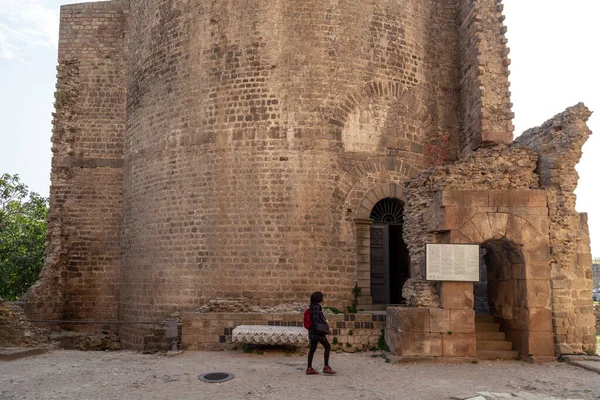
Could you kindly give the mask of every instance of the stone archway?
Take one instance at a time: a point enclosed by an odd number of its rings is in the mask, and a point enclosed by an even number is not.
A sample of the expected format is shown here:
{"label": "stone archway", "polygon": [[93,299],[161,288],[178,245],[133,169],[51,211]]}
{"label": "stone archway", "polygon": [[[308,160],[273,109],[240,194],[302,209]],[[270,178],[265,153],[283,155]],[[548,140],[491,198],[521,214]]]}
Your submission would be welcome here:
{"label": "stone archway", "polygon": [[488,250],[488,260],[493,270],[492,286],[489,291],[495,320],[504,328],[508,338],[519,352],[522,358],[536,361],[555,356],[550,287],[548,217],[543,215],[528,215],[525,209],[518,210],[525,215],[516,215],[509,212],[479,212],[475,210],[463,209],[455,214],[455,229],[450,229],[448,240],[452,244],[464,243],[479,244]]}
{"label": "stone archway", "polygon": [[361,290],[361,295],[359,299],[359,304],[364,305],[374,304],[371,292],[371,226],[374,222],[370,217],[374,206],[379,202],[387,198],[401,200],[403,193],[403,188],[393,183],[387,183],[378,186],[367,192],[361,201],[357,211],[357,216],[355,220],[356,229],[357,257],[357,283]]}

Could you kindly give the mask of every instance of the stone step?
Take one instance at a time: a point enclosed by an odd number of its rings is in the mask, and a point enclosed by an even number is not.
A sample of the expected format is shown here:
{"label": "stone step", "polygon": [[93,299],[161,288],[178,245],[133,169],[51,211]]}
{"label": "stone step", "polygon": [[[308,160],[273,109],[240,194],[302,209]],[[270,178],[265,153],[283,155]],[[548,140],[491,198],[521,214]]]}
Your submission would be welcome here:
{"label": "stone step", "polygon": [[477,323],[475,324],[476,330],[475,328],[476,332],[499,332],[499,324],[495,323]]}
{"label": "stone step", "polygon": [[476,337],[477,341],[503,341],[507,338],[504,332],[476,332]]}
{"label": "stone step", "polygon": [[491,350],[498,350],[502,351],[507,350],[509,351],[512,350],[512,343],[508,341],[487,341],[477,340],[476,347],[478,351]]}
{"label": "stone step", "polygon": [[478,323],[494,323],[494,318],[492,315],[488,314],[477,314],[475,317],[475,322]]}
{"label": "stone step", "polygon": [[481,360],[494,360],[498,359],[503,360],[514,360],[519,358],[519,353],[515,350],[505,350],[501,351],[497,350],[477,350],[477,358]]}
{"label": "stone step", "polygon": [[28,357],[45,353],[48,350],[44,348],[6,348],[0,347],[0,361],[10,361],[26,357]]}

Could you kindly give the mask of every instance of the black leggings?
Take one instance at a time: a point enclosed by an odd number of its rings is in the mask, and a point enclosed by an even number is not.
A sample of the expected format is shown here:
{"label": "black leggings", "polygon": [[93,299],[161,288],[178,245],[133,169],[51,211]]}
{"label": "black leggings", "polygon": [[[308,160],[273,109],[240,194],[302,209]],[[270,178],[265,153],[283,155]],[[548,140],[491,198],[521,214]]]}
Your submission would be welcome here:
{"label": "black leggings", "polygon": [[322,344],[325,350],[324,357],[324,366],[329,366],[329,358],[331,347],[326,337],[324,336],[316,340],[310,340],[310,348],[308,356],[308,368],[312,368],[312,363],[315,351],[316,351],[318,343]]}

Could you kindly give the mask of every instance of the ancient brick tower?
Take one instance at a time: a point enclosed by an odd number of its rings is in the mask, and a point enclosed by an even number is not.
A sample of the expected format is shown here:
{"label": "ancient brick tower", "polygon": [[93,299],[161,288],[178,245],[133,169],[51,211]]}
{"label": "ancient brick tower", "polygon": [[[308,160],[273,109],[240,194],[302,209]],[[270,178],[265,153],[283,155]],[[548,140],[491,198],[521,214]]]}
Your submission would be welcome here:
{"label": "ancient brick tower", "polygon": [[[512,142],[507,53],[501,5],[498,0],[233,0],[211,1],[163,0],[106,1],[62,6],[54,136],[48,261],[40,282],[26,298],[29,314],[49,318],[127,320],[159,319],[172,312],[193,309],[211,299],[232,298],[263,306],[303,300],[317,288],[326,293],[331,303],[346,304],[356,283],[362,288],[362,303],[372,302],[369,232],[373,209],[381,199],[403,199],[404,183],[439,161],[449,163],[482,147]],[[121,341],[127,345],[140,346],[140,331],[130,328],[121,330]],[[444,148],[443,158],[425,152],[429,146]],[[412,257],[418,257],[415,242],[405,238]],[[413,277],[421,267],[412,263]]]}

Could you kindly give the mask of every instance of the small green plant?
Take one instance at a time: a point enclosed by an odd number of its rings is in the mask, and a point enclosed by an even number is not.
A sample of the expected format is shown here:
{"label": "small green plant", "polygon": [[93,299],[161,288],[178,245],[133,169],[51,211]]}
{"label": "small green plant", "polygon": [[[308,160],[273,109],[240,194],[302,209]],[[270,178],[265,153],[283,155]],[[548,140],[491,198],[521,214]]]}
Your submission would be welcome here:
{"label": "small green plant", "polygon": [[353,328],[352,330],[351,328],[348,332],[348,335],[351,336],[354,334]]}
{"label": "small green plant", "polygon": [[382,355],[378,354],[374,354],[369,357],[373,358],[378,358]]}
{"label": "small green plant", "polygon": [[373,346],[368,350],[372,351],[376,351],[379,349],[375,346]]}
{"label": "small green plant", "polygon": [[257,351],[256,354],[259,355],[264,355],[265,354],[264,351]]}
{"label": "small green plant", "polygon": [[452,331],[448,331],[447,333],[448,335],[452,335],[454,333]]}
{"label": "small green plant", "polygon": [[252,353],[253,349],[249,346],[248,345],[244,345],[243,350],[244,353]]}
{"label": "small green plant", "polygon": [[564,357],[560,356],[562,357],[559,357],[557,361],[563,363],[567,362],[567,361]]}
{"label": "small green plant", "polygon": [[358,300],[361,294],[361,289],[356,282],[355,285],[352,290],[353,298],[351,305],[347,307],[347,311],[350,313],[354,314],[357,312]]}
{"label": "small green plant", "polygon": [[389,352],[390,350],[385,340],[384,330],[382,328],[381,332],[381,336],[379,338],[378,343],[378,347],[380,350],[387,351]]}
{"label": "small green plant", "polygon": [[335,314],[343,314],[343,311],[340,310],[334,307],[333,307],[328,306],[324,307],[324,309],[328,309],[329,310]]}
{"label": "small green plant", "polygon": [[478,361],[476,360],[472,360],[471,363],[474,364],[478,364]]}
{"label": "small green plant", "polygon": [[339,337],[333,337],[332,344],[337,345],[339,343],[338,338]]}
{"label": "small green plant", "polygon": [[349,348],[353,347],[352,346],[352,344],[348,343],[346,343],[346,347]]}
{"label": "small green plant", "polygon": [[588,356],[592,356],[596,354],[595,351],[591,350],[587,349],[589,350],[585,350],[585,352]]}
{"label": "small green plant", "polygon": [[60,110],[69,100],[69,96],[67,92],[64,90],[58,90],[55,95],[55,104],[56,110]]}
{"label": "small green plant", "polygon": [[387,356],[387,355],[382,353],[381,355],[383,359],[384,359],[386,363],[390,363],[391,361]]}
{"label": "small green plant", "polygon": [[297,351],[296,347],[286,347],[284,350],[284,351],[285,356],[289,356],[288,357],[296,353]]}
{"label": "small green plant", "polygon": [[358,346],[355,346],[355,350],[356,352],[360,352],[361,351]]}

